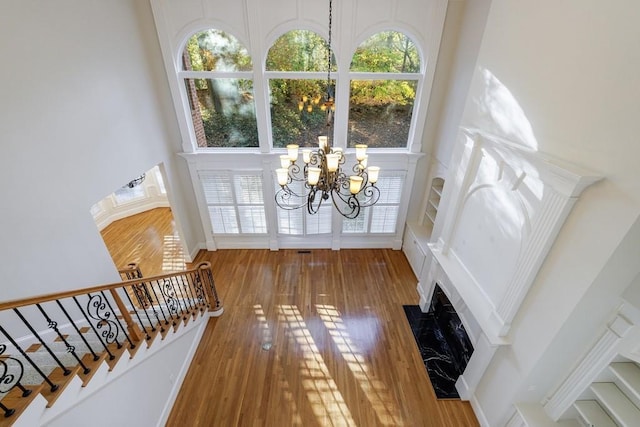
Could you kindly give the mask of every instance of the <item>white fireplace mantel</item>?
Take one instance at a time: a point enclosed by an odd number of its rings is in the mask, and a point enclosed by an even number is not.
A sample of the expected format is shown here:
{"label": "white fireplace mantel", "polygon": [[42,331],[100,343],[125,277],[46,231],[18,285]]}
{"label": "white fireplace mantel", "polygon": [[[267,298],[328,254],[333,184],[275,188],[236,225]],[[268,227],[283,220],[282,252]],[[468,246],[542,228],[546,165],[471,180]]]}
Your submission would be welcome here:
{"label": "white fireplace mantel", "polygon": [[463,128],[461,132],[463,147],[457,160],[458,167],[449,178],[447,182],[442,232],[429,247],[433,256],[428,277],[434,278],[445,274],[488,340],[493,345],[504,345],[512,322],[520,307],[559,231],[578,197],[584,189],[601,178],[591,172],[479,130]]}

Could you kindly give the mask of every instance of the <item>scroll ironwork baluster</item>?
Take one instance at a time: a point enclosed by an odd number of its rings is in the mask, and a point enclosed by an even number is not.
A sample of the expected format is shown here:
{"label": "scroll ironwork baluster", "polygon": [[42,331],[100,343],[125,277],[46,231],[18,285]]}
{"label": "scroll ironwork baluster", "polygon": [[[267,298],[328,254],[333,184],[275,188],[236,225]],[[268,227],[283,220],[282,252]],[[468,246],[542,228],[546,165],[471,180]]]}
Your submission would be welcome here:
{"label": "scroll ironwork baluster", "polygon": [[[112,315],[115,317],[114,311],[108,311],[106,302],[104,302],[104,298],[100,293],[92,295],[88,292],[89,299],[87,306],[87,311],[90,317],[98,321],[95,327],[99,330],[105,327],[107,328],[101,333],[107,344],[114,343],[119,350],[122,346],[118,339],[118,325],[115,321],[110,319]],[[95,314],[90,311],[91,307],[95,309]]]}
{"label": "scroll ironwork baluster", "polygon": [[5,336],[6,336],[9,341],[20,353],[26,360],[38,373],[43,379],[50,387],[50,392],[55,392],[59,387],[58,385],[53,383],[48,377],[27,354],[8,333],[1,325],[0,328],[0,332]]}
{"label": "scroll ironwork baluster", "polygon": [[[0,393],[7,393],[16,387],[22,391],[22,397],[27,397],[33,392],[25,387],[20,383],[24,374],[24,366],[20,360],[10,356],[2,356],[8,346],[0,343],[0,371]],[[14,409],[6,407],[0,403],[0,408],[5,412],[5,417],[9,417],[15,413]],[[17,369],[12,369],[10,365],[14,365]]]}
{"label": "scroll ironwork baluster", "polygon": [[[194,306],[192,303],[192,294],[190,297],[188,288],[184,282],[184,275],[180,275],[175,279],[179,282],[178,286],[180,290],[181,288],[181,294],[183,295],[183,299],[186,301],[185,305],[188,305],[190,313],[194,311]],[[186,297],[185,299],[185,295],[186,293]]]}
{"label": "scroll ironwork baluster", "polygon": [[[164,280],[162,284],[160,284],[157,280],[156,283],[158,283],[160,294],[164,300],[165,304],[164,304],[170,317],[171,317],[171,322],[174,327],[177,324],[173,311],[175,311],[175,307],[174,306],[170,306],[164,291]],[[162,312],[162,306],[160,303],[160,308]],[[174,310],[171,309],[173,308]]]}
{"label": "scroll ironwork baluster", "polygon": [[115,355],[111,353],[109,349],[106,341],[103,341],[102,336],[90,320],[87,314],[83,309],[76,297],[72,297],[75,302],[91,328],[95,334],[109,356],[109,360],[115,360]]}
{"label": "scroll ironwork baluster", "polygon": [[165,295],[171,305],[171,306],[167,308],[175,313],[176,317],[186,319],[182,305],[180,303],[180,299],[176,290],[176,285],[172,278],[165,278],[163,281],[163,287],[162,289],[167,291]]}
{"label": "scroll ironwork baluster", "polygon": [[65,376],[68,376],[71,372],[59,359],[53,352],[31,325],[24,317],[16,307],[13,310],[37,339],[42,344],[45,349],[60,367],[62,369]]}
{"label": "scroll ironwork baluster", "polygon": [[196,294],[199,300],[200,304],[206,306],[207,304],[207,300],[204,293],[204,289],[202,285],[202,279],[201,281],[199,272],[195,272],[190,274],[194,288]]}
{"label": "scroll ironwork baluster", "polygon": [[178,298],[179,305],[181,303],[182,316],[185,321],[188,317],[189,311],[186,299],[184,297],[184,293],[183,293],[178,280],[178,277],[172,277],[171,280],[174,292]]}
{"label": "scroll ironwork baluster", "polygon": [[83,372],[86,376],[91,370],[85,365],[77,354],[75,350],[75,346],[70,345],[67,340],[59,330],[58,327],[58,323],[50,318],[50,317],[38,302],[36,306],[39,310],[47,322],[48,327],[54,331],[62,341],[64,344],[68,353],[69,353],[78,361],[79,365],[83,368]]}
{"label": "scroll ironwork baluster", "polygon": [[104,291],[100,291],[100,293],[104,299],[108,306],[111,311],[114,315],[115,320],[119,326],[123,333],[127,341],[129,341],[131,349],[135,348],[135,344],[128,335],[127,330],[122,324],[121,320],[120,319],[115,313],[111,304],[109,300],[104,293]]}
{"label": "scroll ironwork baluster", "polygon": [[96,361],[100,358],[99,357],[90,345],[82,333],[77,326],[75,321],[71,318],[67,311],[59,300],[55,300],[57,304],[61,310],[65,315],[77,333],[89,350],[93,356],[93,360]]}

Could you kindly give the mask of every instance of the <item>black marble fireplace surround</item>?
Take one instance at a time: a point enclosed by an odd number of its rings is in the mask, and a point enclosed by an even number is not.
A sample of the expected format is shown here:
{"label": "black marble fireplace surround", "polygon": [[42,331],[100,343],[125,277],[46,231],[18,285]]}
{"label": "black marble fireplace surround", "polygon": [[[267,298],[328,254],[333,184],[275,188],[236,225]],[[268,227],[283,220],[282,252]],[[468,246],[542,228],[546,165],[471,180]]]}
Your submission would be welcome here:
{"label": "black marble fireplace surround", "polygon": [[437,398],[460,398],[455,387],[455,383],[464,370],[473,352],[473,347],[460,319],[452,305],[440,287],[436,285],[428,313],[423,313],[418,305],[407,305],[403,306],[408,321],[415,338]]}

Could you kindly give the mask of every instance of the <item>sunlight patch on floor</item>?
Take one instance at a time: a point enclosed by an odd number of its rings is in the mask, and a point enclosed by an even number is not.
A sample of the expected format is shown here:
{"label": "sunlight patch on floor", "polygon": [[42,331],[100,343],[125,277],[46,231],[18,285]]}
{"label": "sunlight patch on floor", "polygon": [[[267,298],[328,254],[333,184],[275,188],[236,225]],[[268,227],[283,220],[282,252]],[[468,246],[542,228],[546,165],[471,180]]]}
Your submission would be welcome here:
{"label": "sunlight patch on floor", "polygon": [[289,336],[296,344],[297,349],[302,353],[302,359],[300,363],[300,373],[303,379],[302,384],[313,411],[319,422],[324,426],[355,426],[355,423],[344,399],[329,371],[298,308],[291,305],[280,305],[279,310],[279,320],[284,323]]}
{"label": "sunlight patch on floor", "polygon": [[369,373],[369,368],[365,362],[361,351],[352,340],[346,326],[344,324],[339,312],[334,306],[328,305],[316,305],[317,311],[325,326],[329,331],[333,341],[341,353],[353,375],[371,404],[381,425],[392,426],[404,426],[397,407],[393,404],[393,399],[384,383],[372,377]]}
{"label": "sunlight patch on floor", "polygon": [[186,265],[183,247],[178,235],[164,235],[163,247],[162,270],[164,272],[182,271],[186,269]]}
{"label": "sunlight patch on floor", "polygon": [[[261,332],[261,339],[263,344],[267,343],[272,344],[273,340],[273,335],[267,321],[265,313],[261,304],[256,304],[253,306],[259,329]],[[286,402],[291,405],[292,411],[292,425],[302,425],[302,419],[295,402],[293,394],[290,389],[288,382],[284,378],[280,378],[279,381],[280,382],[279,386],[284,390],[283,397]]]}

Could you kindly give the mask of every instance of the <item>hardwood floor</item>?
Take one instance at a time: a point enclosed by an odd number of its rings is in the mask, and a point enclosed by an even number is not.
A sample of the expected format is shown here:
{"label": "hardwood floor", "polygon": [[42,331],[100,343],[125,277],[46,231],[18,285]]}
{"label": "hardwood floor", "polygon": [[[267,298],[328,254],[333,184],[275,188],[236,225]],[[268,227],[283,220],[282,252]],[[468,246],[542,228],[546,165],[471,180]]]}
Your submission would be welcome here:
{"label": "hardwood floor", "polygon": [[192,363],[168,422],[168,426],[447,426],[479,426],[469,404],[461,401],[436,399],[404,314],[402,304],[417,304],[416,280],[402,252],[389,250],[314,250],[304,254],[294,250],[221,250],[216,252],[201,252],[198,259],[212,262],[216,283],[225,307],[225,313],[219,318],[211,320]]}
{"label": "hardwood floor", "polygon": [[[436,399],[402,308],[402,304],[417,304],[416,280],[401,250],[316,250],[301,254],[294,250],[223,250],[200,253],[196,261],[210,261],[225,311],[221,317],[210,320],[168,421],[167,426],[319,426],[386,426],[467,427],[479,425],[469,404],[461,401]],[[137,261],[146,276],[179,269],[184,262],[170,210],[161,208],[115,222],[102,232],[116,265]]]}
{"label": "hardwood floor", "polygon": [[131,262],[137,262],[142,272],[146,276],[159,275],[174,271],[180,271],[186,269],[184,253],[170,208],[163,207],[154,209],[115,221],[103,229],[101,233],[104,241],[117,268],[122,268]]}

